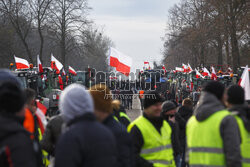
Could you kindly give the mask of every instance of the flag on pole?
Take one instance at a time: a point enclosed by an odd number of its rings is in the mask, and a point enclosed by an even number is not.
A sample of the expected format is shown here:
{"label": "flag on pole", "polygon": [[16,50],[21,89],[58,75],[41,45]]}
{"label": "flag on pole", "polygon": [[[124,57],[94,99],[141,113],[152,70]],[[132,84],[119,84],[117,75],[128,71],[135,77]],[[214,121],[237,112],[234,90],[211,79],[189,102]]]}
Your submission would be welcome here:
{"label": "flag on pole", "polygon": [[184,71],[182,72],[187,72],[188,68],[187,65],[183,64],[182,63],[182,67]]}
{"label": "flag on pole", "polygon": [[209,71],[208,71],[206,67],[205,68],[204,66],[202,75],[205,76],[211,77],[211,75]]}
{"label": "flag on pole", "polygon": [[58,79],[59,85],[61,90],[63,90],[63,81],[61,75],[58,75]]}
{"label": "flag on pole", "polygon": [[64,69],[63,67],[62,72],[62,76],[65,76],[66,74],[65,70]]}
{"label": "flag on pole", "polygon": [[217,80],[217,76],[215,70],[215,69],[212,65],[211,69],[212,67],[212,71],[211,78],[213,80]]}
{"label": "flag on pole", "polygon": [[184,72],[184,69],[179,67],[176,67],[175,70],[177,72]]}
{"label": "flag on pole", "polygon": [[195,68],[196,74],[196,78],[204,78],[200,72],[196,69]]}
{"label": "flag on pole", "polygon": [[192,72],[193,70],[190,64],[188,62],[188,71],[186,72]]}
{"label": "flag on pole", "polygon": [[40,73],[41,75],[42,80],[44,77],[42,74],[43,73],[43,68],[38,54],[37,57],[37,61],[38,73]]}
{"label": "flag on pole", "polygon": [[29,65],[28,61],[22,58],[19,58],[15,56],[14,57],[16,65],[16,69],[29,69]]}
{"label": "flag on pole", "polygon": [[76,71],[70,66],[69,67],[69,73],[75,76],[77,75]]}
{"label": "flag on pole", "polygon": [[51,68],[56,70],[58,74],[60,72],[63,67],[63,64],[62,66],[61,62],[58,61],[53,55],[52,53],[51,56]]}
{"label": "flag on pole", "polygon": [[249,78],[250,80],[249,75],[249,73],[248,64],[245,68],[241,77],[238,84],[245,90],[245,100],[250,100],[250,87]]}
{"label": "flag on pole", "polygon": [[110,50],[110,66],[115,67],[117,71],[121,72],[122,73],[127,76],[129,75],[132,64],[132,59],[128,56],[120,52],[114,48],[111,47]]}
{"label": "flag on pole", "polygon": [[38,119],[38,124],[41,130],[42,135],[43,134],[45,130],[45,128],[47,124],[46,115],[45,117],[47,110],[47,108],[41,103],[37,100],[36,102],[37,106],[37,108],[36,113],[35,113]]}

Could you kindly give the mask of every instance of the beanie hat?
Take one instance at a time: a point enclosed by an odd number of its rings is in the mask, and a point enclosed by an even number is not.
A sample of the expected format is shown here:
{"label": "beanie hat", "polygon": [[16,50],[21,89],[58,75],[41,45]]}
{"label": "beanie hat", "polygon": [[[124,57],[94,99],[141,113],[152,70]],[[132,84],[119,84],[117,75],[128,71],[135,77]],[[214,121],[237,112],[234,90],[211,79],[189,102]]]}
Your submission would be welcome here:
{"label": "beanie hat", "polygon": [[208,82],[204,85],[203,90],[204,91],[208,92],[214,95],[220,100],[222,99],[224,92],[225,88],[223,84],[217,81],[210,81]]}
{"label": "beanie hat", "polygon": [[228,98],[227,101],[232,104],[244,104],[245,100],[245,94],[244,90],[241,86],[237,85],[233,85],[229,87],[227,91]]}
{"label": "beanie hat", "polygon": [[155,91],[152,92],[148,91],[149,92],[145,92],[144,96],[145,98],[144,103],[144,107],[145,109],[159,102],[163,102],[163,100],[157,92]]}
{"label": "beanie hat", "polygon": [[2,69],[0,71],[0,112],[3,113],[13,114],[20,111],[24,106],[26,99],[25,101],[25,96],[23,90],[21,89],[21,85],[20,81],[8,70]]}
{"label": "beanie hat", "polygon": [[99,84],[92,86],[90,89],[90,94],[91,94],[93,98],[94,104],[95,109],[103,112],[112,113],[113,109],[112,106],[112,102],[111,93],[109,89],[105,85],[101,84]]}
{"label": "beanie hat", "polygon": [[164,113],[169,111],[173,109],[176,109],[178,107],[171,101],[165,101],[162,105],[162,112]]}
{"label": "beanie hat", "polygon": [[87,113],[92,113],[93,111],[93,101],[91,96],[87,90],[86,91],[85,87],[79,84],[71,84],[64,90],[60,96],[59,103],[59,108],[66,123],[79,116],[83,115]]}

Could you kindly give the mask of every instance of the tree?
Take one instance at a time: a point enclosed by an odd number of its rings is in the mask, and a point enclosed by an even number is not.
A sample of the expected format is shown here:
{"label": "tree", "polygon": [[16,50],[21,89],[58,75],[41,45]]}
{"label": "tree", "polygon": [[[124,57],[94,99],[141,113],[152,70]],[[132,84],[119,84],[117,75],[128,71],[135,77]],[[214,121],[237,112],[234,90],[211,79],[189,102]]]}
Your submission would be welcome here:
{"label": "tree", "polygon": [[72,41],[75,41],[78,36],[79,36],[82,29],[89,23],[86,18],[87,14],[87,11],[91,8],[89,8],[86,0],[53,0],[53,4],[49,10],[50,16],[49,23],[50,21],[50,27],[55,33],[56,31],[56,38],[60,47],[60,48],[61,59],[64,66],[66,63],[66,57],[69,51],[75,45],[72,45]]}
{"label": "tree", "polygon": [[24,46],[29,59],[29,63],[33,63],[32,55],[29,47],[27,42],[27,38],[31,30],[32,26],[33,15],[32,14],[28,9],[28,4],[27,0],[0,0],[0,12],[4,14],[8,19],[15,31],[18,36],[21,40],[21,41]]}
{"label": "tree", "polygon": [[29,11],[32,12],[34,15],[34,24],[36,25],[38,33],[39,33],[40,41],[40,46],[39,53],[40,59],[43,63],[43,54],[44,42],[44,38],[43,31],[46,26],[45,27],[46,23],[45,22],[47,21],[49,13],[50,6],[52,2],[52,0],[29,0],[29,5],[31,10]]}

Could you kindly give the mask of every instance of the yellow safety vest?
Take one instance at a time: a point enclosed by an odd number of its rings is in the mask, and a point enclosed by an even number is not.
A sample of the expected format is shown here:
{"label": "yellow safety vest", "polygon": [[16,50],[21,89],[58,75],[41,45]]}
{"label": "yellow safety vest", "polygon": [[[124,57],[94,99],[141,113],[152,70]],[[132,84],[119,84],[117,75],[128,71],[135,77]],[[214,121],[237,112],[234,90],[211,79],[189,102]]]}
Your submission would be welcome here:
{"label": "yellow safety vest", "polygon": [[171,137],[172,130],[171,129],[170,125],[165,121],[163,121],[163,125],[161,129],[161,134],[159,133],[151,123],[151,122],[141,115],[139,118],[138,118],[128,126],[128,132],[130,132],[132,128],[136,125],[137,127],[140,131],[142,135],[144,142],[140,155],[141,157],[150,162],[154,164],[154,167],[174,167],[175,165],[172,146]]}
{"label": "yellow safety vest", "polygon": [[212,167],[216,166],[217,167],[221,167],[226,166],[225,157],[223,149],[223,141],[220,132],[220,126],[223,119],[224,118],[230,114],[228,110],[223,110],[215,113],[205,120],[200,122],[196,119],[195,115],[191,117],[187,124],[186,132],[187,140],[187,146],[189,154],[189,163],[190,167],[195,167],[199,166]]}
{"label": "yellow safety vest", "polygon": [[242,162],[242,166],[245,167],[250,167],[250,134],[245,128],[244,124],[242,120],[239,116],[234,116],[236,119],[240,130],[241,140],[241,150]]}

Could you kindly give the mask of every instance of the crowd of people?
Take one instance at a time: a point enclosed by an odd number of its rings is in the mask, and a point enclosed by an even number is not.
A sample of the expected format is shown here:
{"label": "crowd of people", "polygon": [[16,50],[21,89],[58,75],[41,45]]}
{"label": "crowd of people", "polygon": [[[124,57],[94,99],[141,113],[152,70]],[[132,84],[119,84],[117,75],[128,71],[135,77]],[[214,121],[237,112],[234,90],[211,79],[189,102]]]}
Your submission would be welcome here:
{"label": "crowd of people", "polygon": [[226,89],[222,83],[215,81],[209,81],[203,85],[199,100],[195,106],[191,98],[186,98],[178,105],[175,100],[166,99],[155,91],[138,92],[141,101],[142,115],[133,121],[131,121],[121,100],[112,98],[109,88],[101,84],[95,85],[88,89],[79,84],[71,84],[61,93],[59,101],[59,114],[49,119],[45,129],[39,128],[41,123],[35,113],[37,109],[36,92],[31,89],[23,90],[19,81],[10,71],[1,69],[0,74],[0,167],[7,167],[106,167],[184,167],[188,166],[195,167],[218,167],[222,166],[233,167],[250,166],[250,113],[249,104],[244,100],[245,92],[239,85],[233,85]]}

